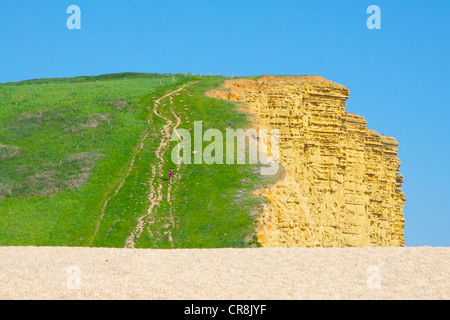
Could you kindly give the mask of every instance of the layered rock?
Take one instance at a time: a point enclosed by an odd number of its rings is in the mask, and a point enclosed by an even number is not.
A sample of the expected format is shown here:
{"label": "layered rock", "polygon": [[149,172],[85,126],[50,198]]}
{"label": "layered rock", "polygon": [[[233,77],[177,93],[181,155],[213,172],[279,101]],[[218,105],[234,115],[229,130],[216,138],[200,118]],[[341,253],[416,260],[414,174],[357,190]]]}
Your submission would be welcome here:
{"label": "layered rock", "polygon": [[259,242],[265,247],[284,246],[326,247],[367,246],[404,246],[403,229],[404,225],[403,206],[406,199],[401,189],[403,178],[399,172],[400,162],[397,156],[398,143],[394,138],[385,136],[367,128],[367,123],[363,117],[345,111],[349,90],[343,86],[316,76],[292,76],[284,77],[264,76],[255,81],[244,79],[228,80],[223,87],[229,91],[218,90],[209,94],[218,97],[245,102],[250,112],[258,116],[259,126],[266,129],[280,129],[280,163],[285,169],[286,174],[282,180],[259,192],[270,200],[261,216],[257,233]]}

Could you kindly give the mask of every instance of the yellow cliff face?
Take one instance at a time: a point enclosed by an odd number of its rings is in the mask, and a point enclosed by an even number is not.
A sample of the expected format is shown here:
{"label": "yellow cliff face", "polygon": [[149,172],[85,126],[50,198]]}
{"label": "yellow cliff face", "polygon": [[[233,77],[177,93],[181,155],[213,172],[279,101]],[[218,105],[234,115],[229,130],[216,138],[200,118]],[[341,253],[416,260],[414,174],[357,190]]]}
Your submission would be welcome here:
{"label": "yellow cliff face", "polygon": [[317,76],[264,76],[255,81],[244,79],[229,80],[224,83],[224,90],[209,91],[210,96],[245,102],[249,112],[258,115],[258,126],[267,129],[280,129],[280,162],[286,173],[283,179],[271,186],[258,192],[269,199],[260,218],[257,234],[259,242],[266,247],[290,247],[294,246],[311,247],[386,246],[404,246],[403,231],[404,227],[403,206],[406,198],[401,188],[404,179],[399,172],[400,161],[397,155],[398,142],[393,138],[385,136],[367,128],[367,123],[363,117],[345,111],[349,90],[343,86]]}

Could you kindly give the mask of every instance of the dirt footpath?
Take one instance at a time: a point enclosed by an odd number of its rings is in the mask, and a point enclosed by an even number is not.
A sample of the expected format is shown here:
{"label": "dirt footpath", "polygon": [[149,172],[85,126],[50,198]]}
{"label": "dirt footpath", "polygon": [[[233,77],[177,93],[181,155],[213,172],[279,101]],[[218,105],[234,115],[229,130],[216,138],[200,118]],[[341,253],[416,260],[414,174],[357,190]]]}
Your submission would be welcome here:
{"label": "dirt footpath", "polygon": [[245,299],[450,299],[450,248],[419,247],[415,248],[310,248],[212,249],[175,249],[171,250],[40,247],[0,247],[0,299]]}

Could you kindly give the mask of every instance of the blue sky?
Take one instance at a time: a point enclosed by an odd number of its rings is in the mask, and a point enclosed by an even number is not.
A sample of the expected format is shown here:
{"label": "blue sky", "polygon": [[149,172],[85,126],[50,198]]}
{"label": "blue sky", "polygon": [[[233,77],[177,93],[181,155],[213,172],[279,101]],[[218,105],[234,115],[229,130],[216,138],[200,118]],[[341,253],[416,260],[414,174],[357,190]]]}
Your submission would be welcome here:
{"label": "blue sky", "polygon": [[[405,236],[407,246],[450,246],[449,165],[450,120],[449,55],[450,51],[449,30],[450,0],[419,1],[345,0],[341,1],[265,0],[132,0],[1,0],[0,5],[0,82],[5,82],[47,77],[67,77],[121,72],[196,73],[226,73],[238,75],[282,74],[319,75],[344,85],[351,90],[347,110],[365,117],[370,128],[384,134],[394,136],[400,142],[399,153],[402,163],[401,172],[405,177],[403,188],[407,197],[404,212],[406,221]],[[67,7],[74,4],[81,8],[81,30],[70,30],[66,27]],[[369,30],[366,25],[367,7],[374,4],[381,8],[381,30]]]}

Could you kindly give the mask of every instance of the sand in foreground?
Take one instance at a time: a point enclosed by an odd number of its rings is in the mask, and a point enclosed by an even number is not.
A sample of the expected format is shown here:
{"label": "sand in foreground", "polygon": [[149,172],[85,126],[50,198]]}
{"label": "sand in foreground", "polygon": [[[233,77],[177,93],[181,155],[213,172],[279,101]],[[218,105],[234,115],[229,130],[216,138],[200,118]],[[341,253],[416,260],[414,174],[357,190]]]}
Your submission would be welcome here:
{"label": "sand in foreground", "polygon": [[46,247],[0,247],[0,299],[214,299],[281,299],[285,300],[302,299],[450,299],[450,248],[413,247],[401,248],[291,248],[231,249],[186,249],[166,250]]}

